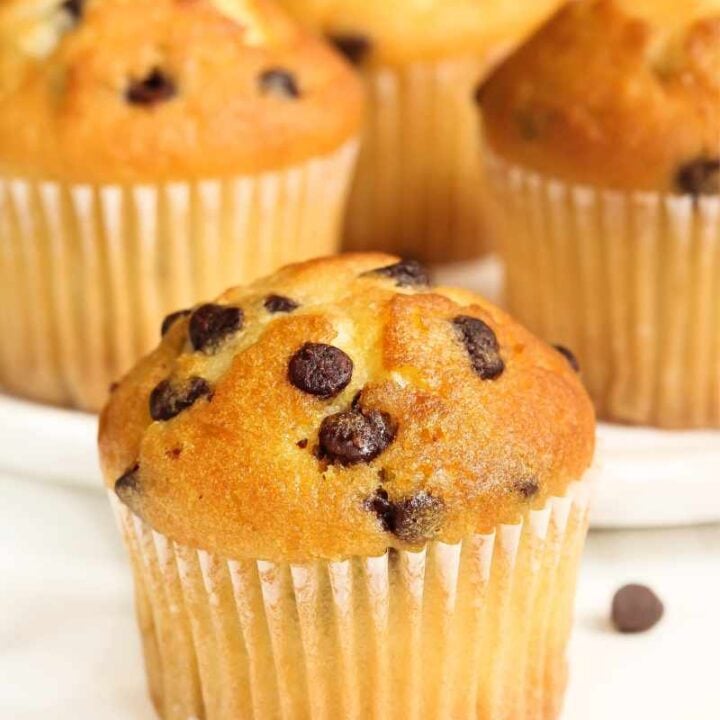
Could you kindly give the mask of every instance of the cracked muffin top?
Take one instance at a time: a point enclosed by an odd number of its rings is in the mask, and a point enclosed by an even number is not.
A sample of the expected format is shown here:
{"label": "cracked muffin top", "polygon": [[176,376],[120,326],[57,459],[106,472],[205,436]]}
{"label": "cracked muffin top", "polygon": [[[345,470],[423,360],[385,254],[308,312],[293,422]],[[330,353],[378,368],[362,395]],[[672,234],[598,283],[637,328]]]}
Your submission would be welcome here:
{"label": "cracked muffin top", "polygon": [[493,49],[497,50],[520,40],[556,8],[562,0],[421,0],[279,0],[299,20],[326,34],[352,61],[370,64],[398,64],[449,57],[480,56]]}
{"label": "cracked muffin top", "polygon": [[569,4],[492,74],[478,90],[489,147],[508,160],[567,181],[626,190],[644,190],[696,195],[720,194],[720,0],[594,0]]}
{"label": "cracked muffin top", "polygon": [[357,133],[362,116],[362,90],[351,68],[334,50],[288,19],[284,13],[266,0],[0,0],[0,174],[86,183],[143,182],[213,178],[278,169],[334,150]]}
{"label": "cracked muffin top", "polygon": [[214,302],[172,314],[162,323],[163,342],[116,387],[100,421],[100,443],[103,471],[108,485],[126,505],[158,531],[179,542],[235,558],[300,561],[381,554],[389,547],[410,549],[433,539],[454,543],[470,533],[490,531],[500,522],[514,522],[581,477],[591,462],[594,446],[594,413],[569,351],[544,344],[487,301],[468,291],[430,286],[422,266],[379,253],[331,257],[290,266],[248,287],[229,290]]}

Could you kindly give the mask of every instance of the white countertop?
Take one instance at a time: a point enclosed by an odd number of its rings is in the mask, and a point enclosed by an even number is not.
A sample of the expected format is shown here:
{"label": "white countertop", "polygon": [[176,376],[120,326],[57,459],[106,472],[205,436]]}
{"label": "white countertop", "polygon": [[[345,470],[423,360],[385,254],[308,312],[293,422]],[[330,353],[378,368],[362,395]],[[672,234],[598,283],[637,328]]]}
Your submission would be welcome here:
{"label": "white countertop", "polygon": [[[145,695],[142,663],[133,617],[130,578],[123,551],[104,493],[88,489],[56,486],[0,475],[0,718],[7,720],[153,720],[154,716]],[[563,720],[718,720],[720,716],[720,691],[717,650],[720,646],[720,525],[693,528],[592,533],[587,548],[579,592],[571,683]],[[665,601],[666,616],[656,630],[641,636],[619,636],[608,627],[607,614],[614,589],[631,580],[650,584]]]}

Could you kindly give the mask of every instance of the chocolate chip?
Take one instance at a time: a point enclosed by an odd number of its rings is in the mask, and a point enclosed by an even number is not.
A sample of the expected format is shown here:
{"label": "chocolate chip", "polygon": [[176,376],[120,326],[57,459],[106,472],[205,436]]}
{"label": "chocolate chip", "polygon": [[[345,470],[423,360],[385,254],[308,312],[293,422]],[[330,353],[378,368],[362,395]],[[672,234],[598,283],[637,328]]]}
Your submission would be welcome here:
{"label": "chocolate chip", "polygon": [[335,396],[349,384],[353,374],[353,363],[350,357],[340,349],[326,344],[306,343],[291,357],[288,368],[288,378],[293,385],[304,392],[326,399]]}
{"label": "chocolate chip", "polygon": [[486,323],[477,318],[469,316],[458,316],[453,320],[453,324],[460,338],[464,344],[470,357],[473,368],[482,380],[495,379],[503,373],[505,366],[499,352],[499,345],[494,332]]}
{"label": "chocolate chip", "polygon": [[715,195],[720,194],[720,157],[701,156],[681,166],[677,172],[675,179],[675,186],[679,192],[696,196],[705,195]]}
{"label": "chocolate chip", "polygon": [[177,93],[177,89],[174,81],[160,69],[154,68],[144,79],[132,81],[126,91],[126,98],[130,103],[150,106],[172,99]]}
{"label": "chocolate chip", "polygon": [[205,304],[196,309],[191,316],[189,326],[189,335],[192,346],[195,350],[208,352],[216,349],[229,336],[242,329],[244,322],[244,313],[240,308],[232,306],[223,306],[215,304]]}
{"label": "chocolate chip", "polygon": [[535,496],[539,491],[539,485],[537,479],[534,477],[528,477],[520,480],[515,483],[515,488],[520,495],[526,499],[529,499]]}
{"label": "chocolate chip", "polygon": [[378,488],[373,496],[366,501],[365,506],[368,510],[376,514],[384,531],[389,532],[394,525],[394,505],[390,502],[388,494],[383,488]]}
{"label": "chocolate chip", "polygon": [[136,463],[125,472],[115,483],[114,490],[121,501],[127,505],[130,505],[130,496],[138,492],[139,488],[139,464]]}
{"label": "chocolate chip", "polygon": [[353,409],[328,416],[322,422],[319,434],[320,456],[324,459],[344,465],[351,465],[363,462],[370,462],[381,454],[392,442],[396,434],[396,427],[388,414],[375,410],[368,411]]}
{"label": "chocolate chip", "polygon": [[294,75],[290,72],[281,68],[274,68],[265,71],[260,75],[259,82],[261,91],[266,95],[270,95],[286,99],[296,99],[300,97],[300,91]]}
{"label": "chocolate chip", "polygon": [[161,326],[161,337],[164,337],[177,320],[188,316],[193,312],[188,309],[184,309],[172,313],[166,316],[163,320]]}
{"label": "chocolate chip", "polygon": [[365,275],[380,275],[394,279],[398,287],[413,286],[428,286],[430,281],[429,274],[425,267],[417,261],[413,260],[403,260],[397,263],[365,273]]}
{"label": "chocolate chip", "polygon": [[432,539],[440,529],[444,507],[444,501],[424,491],[419,492],[396,502],[390,501],[387,492],[382,488],[377,490],[375,495],[366,502],[366,507],[377,515],[384,530],[390,532],[403,541],[409,544],[417,544]]}
{"label": "chocolate chip", "polygon": [[333,45],[354,65],[359,65],[366,59],[372,48],[372,41],[366,36],[358,34],[333,34],[328,38]]}
{"label": "chocolate chip", "polygon": [[118,388],[120,383],[118,381],[114,381],[109,384],[108,388],[108,392],[111,394],[115,392]]}
{"label": "chocolate chip", "polygon": [[293,300],[287,297],[273,294],[267,297],[264,302],[264,306],[267,311],[274,314],[277,313],[291,313],[299,307],[299,304]]}
{"label": "chocolate chip", "polygon": [[484,99],[487,90],[488,84],[488,80],[483,80],[476,86],[473,94],[473,98],[476,104],[481,105]]}
{"label": "chocolate chip", "polygon": [[162,381],[155,387],[150,396],[149,403],[150,415],[154,421],[168,421],[191,406],[200,398],[213,396],[209,383],[204,379],[196,376],[192,376],[181,382],[173,382],[167,379]]}
{"label": "chocolate chip", "polygon": [[308,439],[306,438],[302,439],[296,443],[297,447],[301,449],[306,449],[308,445]]}
{"label": "chocolate chip", "polygon": [[78,20],[82,18],[85,3],[84,0],[66,0],[61,4],[61,8],[71,16],[74,20]]}
{"label": "chocolate chip", "polygon": [[571,368],[576,372],[580,373],[580,366],[578,361],[576,357],[572,351],[565,347],[561,345],[553,345],[554,349],[564,356]]}
{"label": "chocolate chip", "polygon": [[645,632],[657,624],[664,614],[663,603],[651,589],[645,586],[636,584],[629,584],[618,590],[613,599],[611,616],[613,624],[618,631],[624,633],[634,633]]}

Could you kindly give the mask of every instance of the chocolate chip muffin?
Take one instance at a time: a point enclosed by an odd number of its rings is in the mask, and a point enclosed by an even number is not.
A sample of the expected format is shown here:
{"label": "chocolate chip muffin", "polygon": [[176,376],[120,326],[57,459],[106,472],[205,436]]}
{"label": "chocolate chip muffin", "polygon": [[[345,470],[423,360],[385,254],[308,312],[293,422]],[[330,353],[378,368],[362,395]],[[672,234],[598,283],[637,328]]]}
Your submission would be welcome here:
{"label": "chocolate chip muffin", "polygon": [[511,311],[544,339],[572,347],[578,355],[590,391],[603,419],[673,428],[720,427],[720,63],[720,2],[596,0],[569,4],[509,59],[478,89],[499,211],[496,223],[507,265],[508,299]]}
{"label": "chocolate chip muffin", "polygon": [[284,268],[275,275],[167,318],[160,347],[136,366],[114,392],[101,418],[100,447],[104,474],[134,564],[141,627],[154,700],[162,717],[237,718],[251,706],[255,717],[369,717],[375,712],[427,718],[466,717],[501,718],[509,707],[521,717],[555,718],[565,682],[564,648],[569,628],[576,564],[586,531],[588,471],[594,448],[594,412],[569,355],[539,341],[487,301],[467,291],[432,287],[422,265],[385,255],[366,254],[326,258]]}
{"label": "chocolate chip muffin", "polygon": [[531,31],[560,4],[560,0],[436,0],[419,3],[415,0],[280,0],[296,17],[327,37],[358,67],[368,87],[369,109],[364,142],[346,224],[347,249],[391,251],[430,262],[443,262],[479,257],[490,247],[483,205],[477,199],[482,180],[477,119],[472,100],[475,85],[499,57]]}
{"label": "chocolate chip muffin", "polygon": [[362,87],[349,66],[331,47],[299,28],[271,2],[230,0],[94,0],[32,3],[6,0],[0,6],[0,241],[7,249],[0,264],[0,332],[15,339],[0,349],[0,383],[12,392],[50,402],[96,410],[105,399],[107,386],[153,345],[158,321],[173,307],[191,304],[238,280],[249,280],[286,262],[334,251],[362,115]]}

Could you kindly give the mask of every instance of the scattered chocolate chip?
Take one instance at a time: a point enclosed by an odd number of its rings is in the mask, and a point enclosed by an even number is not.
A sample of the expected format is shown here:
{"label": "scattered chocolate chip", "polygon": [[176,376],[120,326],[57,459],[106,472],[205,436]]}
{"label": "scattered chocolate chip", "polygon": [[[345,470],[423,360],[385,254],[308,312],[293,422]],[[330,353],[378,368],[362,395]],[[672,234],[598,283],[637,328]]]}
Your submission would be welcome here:
{"label": "scattered chocolate chip", "polygon": [[299,304],[295,301],[287,297],[273,294],[267,297],[264,302],[264,306],[267,311],[274,314],[277,313],[291,313],[299,307]]}
{"label": "scattered chocolate chip", "polygon": [[425,286],[429,285],[430,280],[428,271],[422,264],[414,260],[403,260],[397,263],[365,273],[365,275],[379,275],[388,277],[394,279],[398,287],[413,286]]}
{"label": "scattered chocolate chip", "polygon": [[301,440],[296,443],[297,447],[301,449],[306,449],[308,445],[308,439],[306,438]]}
{"label": "scattered chocolate chip", "polygon": [[188,309],[184,309],[172,313],[166,316],[163,320],[161,326],[161,337],[164,337],[177,320],[188,316],[193,312]]}
{"label": "scattered chocolate chip", "polygon": [[537,479],[534,477],[528,477],[522,479],[515,483],[515,488],[520,495],[527,499],[534,497],[539,491],[539,485]]}
{"label": "scattered chocolate chip", "polygon": [[114,393],[118,388],[119,386],[119,382],[115,381],[109,384],[108,390],[110,394]]}
{"label": "scattered chocolate chip", "polygon": [[155,68],[144,78],[140,80],[132,80],[126,91],[126,98],[130,103],[150,106],[172,99],[177,93],[177,89],[174,81],[160,69]]}
{"label": "scattered chocolate chip", "polygon": [[326,344],[306,343],[291,357],[288,368],[288,378],[293,385],[304,392],[326,399],[335,396],[349,384],[353,374],[353,363],[350,357],[339,348]]}
{"label": "scattered chocolate chip", "polygon": [[115,482],[114,491],[122,502],[129,505],[129,497],[139,491],[139,464],[136,464],[131,467]]}
{"label": "scattered chocolate chip", "polygon": [[675,187],[679,192],[696,196],[705,195],[715,195],[720,194],[720,157],[701,156],[685,164],[678,169],[675,179]]}
{"label": "scattered chocolate chip", "polygon": [[482,380],[494,379],[500,376],[505,368],[504,363],[500,355],[498,342],[494,332],[486,323],[477,318],[469,316],[458,316],[453,320],[453,324],[460,338],[464,344],[470,357],[473,368]]}
{"label": "scattered chocolate chip", "polygon": [[366,59],[372,48],[372,41],[366,36],[358,34],[333,34],[328,37],[331,43],[354,65],[359,65]]}
{"label": "scattered chocolate chip", "polygon": [[657,624],[664,614],[663,603],[651,589],[645,586],[636,584],[629,584],[618,590],[613,599],[611,616],[613,624],[618,631],[624,633],[634,633],[645,632]]}
{"label": "scattered chocolate chip", "polygon": [[344,465],[351,465],[363,462],[370,462],[381,454],[395,438],[396,427],[388,414],[375,410],[366,411],[354,409],[327,416],[322,422],[319,435],[319,443],[321,458]]}
{"label": "scattered chocolate chip", "polygon": [[149,404],[150,414],[154,421],[168,421],[191,406],[202,397],[209,397],[213,394],[210,386],[206,380],[200,377],[192,376],[181,382],[177,381],[173,382],[167,379],[159,383],[150,394]]}
{"label": "scattered chocolate chip", "polygon": [[281,68],[275,68],[264,71],[259,78],[260,90],[266,95],[270,95],[286,99],[296,99],[300,97],[300,91],[295,76],[290,72]]}
{"label": "scattered chocolate chip", "polygon": [[84,0],[66,0],[61,4],[61,8],[71,16],[74,20],[78,20],[82,18],[84,7]]}
{"label": "scattered chocolate chip", "polygon": [[444,507],[444,501],[424,491],[419,492],[411,496],[395,502],[390,501],[387,492],[381,488],[366,503],[366,507],[377,515],[384,530],[390,532],[403,541],[410,544],[417,544],[432,539],[440,529]]}
{"label": "scattered chocolate chip", "polygon": [[182,447],[174,447],[167,451],[166,452],[166,456],[171,459],[177,459],[181,456],[182,452]]}
{"label": "scattered chocolate chip", "polygon": [[576,357],[572,351],[565,347],[561,345],[553,345],[554,349],[562,355],[564,356],[570,366],[575,372],[580,373],[580,366],[578,361]]}
{"label": "scattered chocolate chip", "polygon": [[215,304],[205,304],[196,309],[191,316],[189,326],[189,335],[191,343],[194,349],[200,351],[213,351],[229,336],[242,329],[244,322],[244,313],[240,308],[232,306],[223,306]]}

